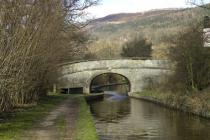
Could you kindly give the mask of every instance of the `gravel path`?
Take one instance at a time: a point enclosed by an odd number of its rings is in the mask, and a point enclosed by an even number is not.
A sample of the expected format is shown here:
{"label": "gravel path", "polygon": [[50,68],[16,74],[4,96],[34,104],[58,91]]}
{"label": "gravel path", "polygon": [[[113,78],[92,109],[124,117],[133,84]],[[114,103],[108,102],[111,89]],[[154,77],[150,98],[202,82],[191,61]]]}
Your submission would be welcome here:
{"label": "gravel path", "polygon": [[[25,132],[25,133],[21,139],[22,140],[74,140],[74,133],[76,125],[76,120],[79,112],[79,103],[74,99],[69,99],[66,101],[61,105],[56,108],[58,109],[53,110],[44,120],[32,129]],[[66,124],[65,128],[60,128],[57,122],[61,117],[65,120]]]}

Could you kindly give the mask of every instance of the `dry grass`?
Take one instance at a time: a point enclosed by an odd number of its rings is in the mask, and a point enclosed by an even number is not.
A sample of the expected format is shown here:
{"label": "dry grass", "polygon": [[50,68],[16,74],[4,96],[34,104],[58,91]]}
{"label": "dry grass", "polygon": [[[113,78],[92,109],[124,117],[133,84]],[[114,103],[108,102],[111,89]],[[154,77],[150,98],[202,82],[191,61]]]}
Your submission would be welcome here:
{"label": "dry grass", "polygon": [[185,112],[187,112],[206,117],[210,118],[210,96],[207,92],[206,94],[196,93],[192,95],[177,94],[171,93],[166,93],[154,91],[145,91],[138,93],[139,98],[140,97],[154,99],[154,101],[157,101],[169,107],[181,110]]}

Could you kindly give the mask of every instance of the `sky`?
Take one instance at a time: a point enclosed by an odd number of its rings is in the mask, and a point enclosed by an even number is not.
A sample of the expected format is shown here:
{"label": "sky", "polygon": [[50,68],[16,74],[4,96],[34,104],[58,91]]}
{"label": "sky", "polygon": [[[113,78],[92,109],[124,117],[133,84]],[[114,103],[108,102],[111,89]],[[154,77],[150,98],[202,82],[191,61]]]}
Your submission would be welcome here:
{"label": "sky", "polygon": [[110,14],[119,13],[132,13],[146,11],[155,9],[166,8],[182,8],[191,6],[188,2],[187,4],[187,0],[101,0],[100,4],[98,5],[90,8],[86,11],[90,14],[88,15],[96,18],[101,17],[103,17]]}

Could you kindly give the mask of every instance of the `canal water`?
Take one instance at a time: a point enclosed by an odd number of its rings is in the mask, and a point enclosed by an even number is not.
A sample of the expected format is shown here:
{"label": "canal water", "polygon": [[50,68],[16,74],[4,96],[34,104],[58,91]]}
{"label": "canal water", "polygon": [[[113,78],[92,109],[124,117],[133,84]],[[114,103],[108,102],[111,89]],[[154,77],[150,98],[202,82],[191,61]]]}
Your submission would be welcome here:
{"label": "canal water", "polygon": [[183,113],[165,108],[152,103],[136,99],[132,99],[124,95],[115,94],[115,93],[113,94],[108,94],[103,101],[94,102],[90,103],[91,112],[92,112],[97,130],[101,140],[210,140],[210,121],[205,119]]}

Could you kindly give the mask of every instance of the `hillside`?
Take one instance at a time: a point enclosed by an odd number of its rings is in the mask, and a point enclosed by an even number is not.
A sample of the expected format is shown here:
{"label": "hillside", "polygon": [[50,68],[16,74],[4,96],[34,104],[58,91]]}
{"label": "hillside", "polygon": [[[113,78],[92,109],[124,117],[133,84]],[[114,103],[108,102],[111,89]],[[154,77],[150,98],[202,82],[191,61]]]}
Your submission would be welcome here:
{"label": "hillside", "polygon": [[163,9],[159,10],[154,10],[146,12],[138,13],[125,13],[113,14],[106,16],[105,17],[96,19],[92,21],[90,25],[91,27],[95,28],[94,26],[100,25],[111,24],[116,24],[125,23],[141,19],[157,16],[171,12],[175,12],[180,10],[182,9]]}
{"label": "hillside", "polygon": [[107,57],[120,57],[122,46],[128,39],[137,35],[141,35],[144,36],[153,43],[153,48],[154,50],[153,57],[158,58],[165,58],[167,50],[167,46],[163,42],[166,36],[174,35],[180,30],[182,30],[189,25],[195,23],[202,22],[203,15],[204,16],[210,12],[206,11],[200,8],[192,8],[190,9],[166,9],[154,10],[142,13],[122,13],[110,15],[92,21],[88,28],[89,33],[91,34],[93,39],[93,43],[88,46],[91,52],[102,58]]}

